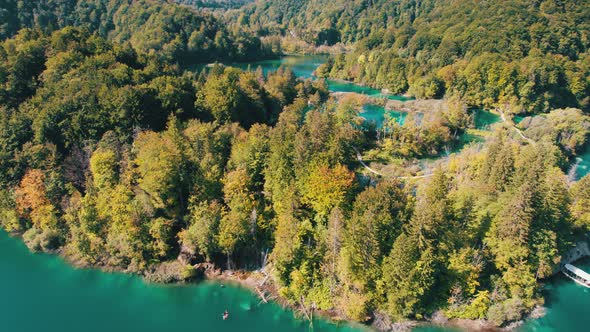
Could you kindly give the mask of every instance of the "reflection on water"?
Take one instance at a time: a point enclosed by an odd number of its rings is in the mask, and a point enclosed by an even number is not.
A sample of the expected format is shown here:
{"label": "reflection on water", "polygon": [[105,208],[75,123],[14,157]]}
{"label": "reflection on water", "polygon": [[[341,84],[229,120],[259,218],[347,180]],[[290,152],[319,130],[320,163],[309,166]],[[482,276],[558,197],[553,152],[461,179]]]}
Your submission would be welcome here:
{"label": "reflection on water", "polygon": [[474,124],[476,129],[485,130],[489,130],[491,125],[501,121],[501,117],[498,114],[490,112],[491,111],[480,109],[476,109],[478,110],[474,110]]}

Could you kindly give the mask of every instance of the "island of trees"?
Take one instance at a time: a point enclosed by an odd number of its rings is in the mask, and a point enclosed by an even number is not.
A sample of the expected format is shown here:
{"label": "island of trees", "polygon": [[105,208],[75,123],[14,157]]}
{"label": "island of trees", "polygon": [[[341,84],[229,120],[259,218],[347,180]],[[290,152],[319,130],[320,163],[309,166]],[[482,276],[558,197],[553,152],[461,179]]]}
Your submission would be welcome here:
{"label": "island of trees", "polygon": [[[195,277],[194,264],[208,262],[224,269],[256,270],[264,263],[281,298],[296,308],[314,308],[351,321],[425,319],[438,311],[450,318],[486,319],[498,326],[520,319],[543,301],[541,283],[558,269],[561,256],[590,229],[590,175],[572,183],[566,175],[574,158],[587,146],[590,135],[589,99],[588,8],[584,1],[451,1],[329,1],[258,1],[222,16],[162,1],[59,1],[27,2],[10,0],[3,2],[0,53],[0,224],[6,231],[20,235],[31,250],[61,253],[76,264],[140,274],[160,282],[189,281]],[[191,65],[219,60],[235,61],[272,56],[277,48],[268,41],[291,29],[308,43],[355,43],[354,52],[336,56],[318,70],[318,76],[347,78],[400,93],[410,89],[419,98],[445,97],[446,111],[378,130],[360,120],[354,101],[331,97],[325,80],[299,79],[287,67],[265,74],[261,69],[243,70],[217,64],[201,70],[187,70]],[[469,147],[439,163],[429,177],[417,179],[367,175],[357,161],[356,151],[378,147],[395,157],[409,158],[438,155],[443,146],[474,125],[471,106],[497,107],[507,113],[544,113],[519,132],[510,119],[496,125],[484,142]],[[345,5],[341,19],[335,15]]]}

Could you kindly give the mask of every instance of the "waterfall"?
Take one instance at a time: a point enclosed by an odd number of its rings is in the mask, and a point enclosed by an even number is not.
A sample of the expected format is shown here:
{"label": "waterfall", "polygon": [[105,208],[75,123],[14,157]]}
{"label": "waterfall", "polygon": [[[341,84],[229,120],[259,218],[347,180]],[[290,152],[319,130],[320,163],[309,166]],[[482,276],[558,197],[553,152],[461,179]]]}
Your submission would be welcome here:
{"label": "waterfall", "polygon": [[261,252],[261,270],[265,270],[264,269],[267,263],[268,259],[269,248],[268,250],[268,248]]}

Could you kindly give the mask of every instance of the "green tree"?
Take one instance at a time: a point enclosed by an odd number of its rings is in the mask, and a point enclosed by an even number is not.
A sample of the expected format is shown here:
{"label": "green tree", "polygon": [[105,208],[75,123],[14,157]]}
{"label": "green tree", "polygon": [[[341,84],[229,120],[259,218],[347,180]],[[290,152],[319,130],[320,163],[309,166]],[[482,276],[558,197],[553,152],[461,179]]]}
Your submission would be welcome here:
{"label": "green tree", "polygon": [[181,152],[171,139],[165,135],[161,135],[157,133],[147,131],[139,134],[134,143],[137,150],[135,161],[139,176],[138,183],[141,189],[145,191],[149,196],[154,207],[165,210],[173,216],[178,214],[178,209],[181,205],[184,198],[179,195],[182,191],[181,167],[182,163],[182,157]]}
{"label": "green tree", "polygon": [[197,254],[205,258],[206,261],[211,261],[216,253],[218,252],[217,235],[223,211],[222,205],[215,201],[210,203],[204,202],[197,203],[192,201],[189,208],[190,212],[189,227],[179,233],[179,237],[182,245],[185,249],[192,254]]}
{"label": "green tree", "polygon": [[590,176],[587,175],[574,184],[571,188],[573,202],[571,206],[571,212],[575,219],[575,225],[582,230],[586,230],[590,229]]}
{"label": "green tree", "polygon": [[350,191],[353,187],[354,175],[344,166],[338,164],[335,168],[331,168],[324,166],[320,166],[310,171],[310,175],[306,179],[304,187],[302,189],[302,202],[308,204],[321,216],[327,216],[330,211],[335,207],[339,207],[347,201]]}
{"label": "green tree", "polygon": [[110,150],[102,150],[100,149],[95,151],[90,159],[90,169],[92,173],[94,186],[100,190],[112,187],[114,185],[118,182],[118,162],[116,153]]}
{"label": "green tree", "polygon": [[224,181],[224,193],[225,201],[229,208],[220,221],[218,239],[218,243],[222,252],[228,257],[228,266],[230,266],[230,256],[235,253],[240,247],[247,246],[249,240],[253,239],[253,236],[256,229],[258,214],[256,207],[256,202],[252,193],[248,190],[249,186],[249,179],[245,170],[238,169],[227,174]]}

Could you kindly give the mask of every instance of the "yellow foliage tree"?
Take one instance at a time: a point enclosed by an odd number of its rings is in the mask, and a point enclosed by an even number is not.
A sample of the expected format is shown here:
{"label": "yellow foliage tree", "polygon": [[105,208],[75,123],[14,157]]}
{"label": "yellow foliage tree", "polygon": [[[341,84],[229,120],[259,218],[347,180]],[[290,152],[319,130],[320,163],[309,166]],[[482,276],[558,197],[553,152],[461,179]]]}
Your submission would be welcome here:
{"label": "yellow foliage tree", "polygon": [[332,209],[346,201],[346,197],[353,186],[354,178],[354,174],[342,165],[338,165],[332,168],[325,166],[320,166],[313,170],[303,187],[303,202],[309,204],[319,215],[327,216]]}

